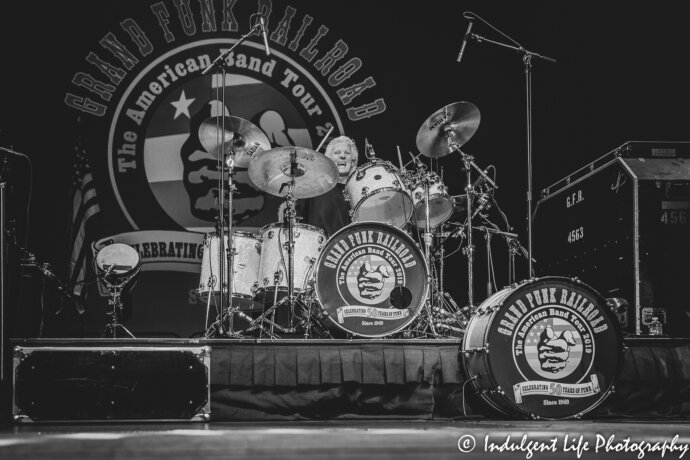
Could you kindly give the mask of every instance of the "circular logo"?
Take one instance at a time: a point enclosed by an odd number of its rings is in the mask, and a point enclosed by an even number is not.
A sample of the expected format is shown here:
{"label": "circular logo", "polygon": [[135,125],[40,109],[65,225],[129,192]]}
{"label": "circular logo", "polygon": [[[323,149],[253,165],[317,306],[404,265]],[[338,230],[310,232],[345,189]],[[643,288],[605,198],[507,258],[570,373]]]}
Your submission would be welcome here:
{"label": "circular logo", "polygon": [[369,337],[384,336],[398,331],[414,320],[425,300],[428,287],[426,280],[427,271],[422,252],[402,230],[379,223],[368,222],[349,225],[333,235],[320,255],[316,269],[316,291],[321,303],[331,319],[338,327],[353,334]]}
{"label": "circular logo", "polygon": [[[114,191],[120,207],[134,229],[167,228],[207,231],[213,226],[218,213],[222,180],[225,203],[229,201],[228,176],[222,177],[218,158],[204,149],[198,130],[205,120],[226,116],[239,117],[258,127],[273,147],[293,145],[312,148],[332,126],[342,132],[342,123],[332,101],[316,80],[291,58],[277,51],[266,57],[260,44],[246,42],[227,56],[225,74],[215,70],[202,75],[202,71],[221,53],[236,43],[236,39],[208,39],[183,45],[155,59],[132,82],[123,94],[112,121],[109,142],[109,168]],[[236,192],[233,196],[233,221],[241,226],[256,227],[275,221],[280,200],[257,189],[251,182],[245,165],[236,169],[232,179]]]}
{"label": "circular logo", "polygon": [[[465,355],[465,366],[469,375],[489,375],[475,384],[491,405],[510,414],[516,411],[526,416],[537,416],[547,418],[565,418],[591,410],[606,397],[615,380],[622,361],[622,336],[613,316],[598,293],[583,283],[560,277],[545,277],[507,288],[488,298],[478,309],[478,314],[471,318],[464,340],[465,350],[481,350]],[[486,351],[486,359],[477,359]]]}

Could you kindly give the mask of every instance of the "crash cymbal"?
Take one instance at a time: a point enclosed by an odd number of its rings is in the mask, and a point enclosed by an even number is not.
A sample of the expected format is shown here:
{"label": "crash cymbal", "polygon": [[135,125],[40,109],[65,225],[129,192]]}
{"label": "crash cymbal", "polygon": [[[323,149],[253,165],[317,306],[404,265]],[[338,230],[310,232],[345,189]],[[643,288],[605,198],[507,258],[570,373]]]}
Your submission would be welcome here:
{"label": "crash cymbal", "polygon": [[253,157],[250,163],[248,171],[251,180],[255,186],[264,191],[273,195],[283,197],[287,195],[291,178],[291,153],[295,153],[296,172],[294,176],[295,182],[294,195],[297,199],[314,197],[325,193],[334,187],[338,181],[338,169],[334,162],[324,155],[307,148],[289,146],[275,148],[260,152]]}
{"label": "crash cymbal", "polygon": [[[260,128],[245,119],[232,116],[225,116],[224,120],[220,117],[211,117],[203,121],[198,131],[200,141],[205,150],[217,158],[221,157],[221,145],[225,144],[225,151],[227,155],[233,155],[234,167],[247,168],[253,156],[260,152],[271,149],[270,141]],[[224,126],[225,136],[221,135]]]}
{"label": "crash cymbal", "polygon": [[434,158],[442,157],[452,152],[448,144],[448,139],[459,147],[467,142],[477,130],[480,120],[480,111],[473,103],[463,101],[450,104],[435,112],[427,118],[417,133],[416,144],[420,152],[427,157]]}

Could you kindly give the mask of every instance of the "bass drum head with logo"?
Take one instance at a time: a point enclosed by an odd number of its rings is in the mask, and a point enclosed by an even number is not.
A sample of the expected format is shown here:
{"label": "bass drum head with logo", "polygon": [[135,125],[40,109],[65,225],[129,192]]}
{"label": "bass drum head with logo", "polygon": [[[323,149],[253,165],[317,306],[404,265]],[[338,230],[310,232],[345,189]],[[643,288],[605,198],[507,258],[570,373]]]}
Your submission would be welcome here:
{"label": "bass drum head with logo", "polygon": [[384,337],[400,331],[409,325],[418,315],[426,299],[428,290],[427,277],[428,270],[422,253],[413,240],[400,229],[381,223],[366,222],[349,225],[340,230],[330,238],[320,255],[316,267],[316,294],[324,310],[335,325],[344,331],[361,337]]}
{"label": "bass drum head with logo", "polygon": [[578,417],[597,407],[610,394],[623,362],[623,346],[622,335],[616,319],[606,306],[605,301],[594,289],[576,280],[558,277],[545,277],[531,280],[499,291],[482,303],[468,323],[463,345],[463,364],[467,375],[486,403],[503,414],[533,418],[558,419]]}

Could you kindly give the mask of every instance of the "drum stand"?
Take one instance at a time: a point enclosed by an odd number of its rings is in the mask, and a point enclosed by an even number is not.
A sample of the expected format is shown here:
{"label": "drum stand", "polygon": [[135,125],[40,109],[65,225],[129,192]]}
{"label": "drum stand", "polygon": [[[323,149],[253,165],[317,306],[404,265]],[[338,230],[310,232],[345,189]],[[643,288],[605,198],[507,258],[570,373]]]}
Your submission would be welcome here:
{"label": "drum stand", "polygon": [[136,338],[119,320],[123,307],[121,299],[123,288],[139,271],[138,269],[128,276],[121,283],[112,283],[107,280],[107,278],[114,267],[113,265],[101,278],[102,281],[106,286],[110,292],[111,297],[108,302],[108,305],[111,306],[111,310],[108,314],[110,321],[106,326],[104,331],[101,337],[117,338],[117,330],[120,329],[131,338]]}
{"label": "drum stand", "polygon": [[449,149],[457,151],[462,157],[466,174],[466,192],[467,214],[466,230],[467,244],[462,252],[467,256],[468,276],[468,302],[467,307],[473,312],[475,308],[474,303],[473,274],[473,256],[474,252],[473,239],[472,220],[474,216],[472,208],[475,192],[471,176],[471,172],[472,168],[478,171],[485,181],[490,184],[493,188],[498,189],[496,185],[473,161],[474,157],[459,150],[459,146],[452,141],[453,132],[450,127],[446,127],[446,136]]}
{"label": "drum stand", "polygon": [[[310,307],[303,304],[294,296],[294,226],[296,218],[295,199],[294,195],[295,183],[295,177],[300,174],[297,162],[297,154],[295,149],[290,153],[290,167],[288,173],[290,180],[281,186],[289,188],[285,196],[286,208],[284,214],[284,226],[288,231],[288,241],[283,244],[288,254],[287,268],[285,266],[285,261],[282,257],[282,248],[279,247],[282,262],[281,263],[282,267],[287,269],[287,275],[288,295],[279,301],[277,300],[278,292],[278,287],[282,273],[279,265],[275,275],[274,283],[275,287],[273,305],[260,316],[251,322],[249,326],[245,331],[250,331],[262,326],[267,320],[270,325],[269,335],[275,339],[274,328],[278,328],[284,333],[293,333],[296,331],[295,322],[295,306],[299,303],[300,307],[307,311],[310,311]],[[287,303],[289,307],[289,320],[288,327],[285,328],[275,323],[275,310],[280,306]],[[270,313],[271,319],[266,319]]]}

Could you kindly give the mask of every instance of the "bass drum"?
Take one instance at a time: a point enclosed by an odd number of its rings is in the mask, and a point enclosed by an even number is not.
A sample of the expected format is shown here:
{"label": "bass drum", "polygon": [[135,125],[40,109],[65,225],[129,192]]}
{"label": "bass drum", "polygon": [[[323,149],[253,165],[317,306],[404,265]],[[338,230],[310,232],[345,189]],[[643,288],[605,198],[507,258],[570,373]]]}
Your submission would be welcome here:
{"label": "bass drum", "polygon": [[576,279],[557,277],[545,277],[530,280],[498,291],[480,305],[468,324],[463,344],[463,363],[466,374],[484,401],[503,414],[518,417],[549,419],[578,418],[601,404],[611,392],[623,362],[624,350],[621,331],[616,319],[607,307],[605,301],[595,290]]}
{"label": "bass drum", "polygon": [[382,223],[364,222],[349,225],[335,233],[326,244],[317,262],[316,269],[316,295],[324,311],[335,326],[352,335],[364,337],[385,337],[401,331],[416,319],[424,304],[429,286],[427,282],[428,269],[422,253],[413,240],[400,229]]}

